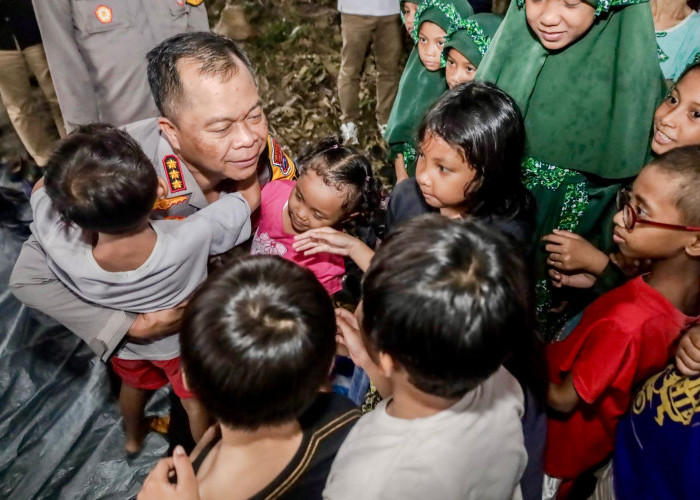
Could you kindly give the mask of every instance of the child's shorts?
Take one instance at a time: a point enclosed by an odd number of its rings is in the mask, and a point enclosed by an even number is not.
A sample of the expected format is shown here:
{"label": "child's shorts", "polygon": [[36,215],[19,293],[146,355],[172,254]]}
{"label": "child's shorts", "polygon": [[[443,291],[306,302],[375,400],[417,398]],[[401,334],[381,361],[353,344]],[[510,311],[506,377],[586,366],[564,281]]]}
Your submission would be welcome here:
{"label": "child's shorts", "polygon": [[157,390],[170,382],[176,395],[182,399],[194,398],[193,394],[185,389],[181,369],[180,356],[169,360],[128,360],[115,357],[111,358],[112,365],[117,375],[121,378],[123,382],[132,387],[147,390]]}

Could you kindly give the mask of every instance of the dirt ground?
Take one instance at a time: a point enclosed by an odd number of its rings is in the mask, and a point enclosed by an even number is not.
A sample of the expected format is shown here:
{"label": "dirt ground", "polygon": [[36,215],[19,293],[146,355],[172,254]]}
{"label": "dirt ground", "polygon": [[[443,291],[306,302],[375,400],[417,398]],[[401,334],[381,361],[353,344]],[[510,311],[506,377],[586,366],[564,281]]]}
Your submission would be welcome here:
{"label": "dirt ground", "polygon": [[[340,63],[340,17],[336,10],[337,0],[210,0],[206,2],[212,29],[238,39],[250,56],[257,71],[260,89],[270,126],[270,132],[295,157],[304,146],[322,137],[339,133],[340,117],[336,86]],[[384,162],[385,146],[377,128],[374,116],[375,95],[373,58],[371,54],[367,61],[361,85],[360,98],[361,117],[358,124],[360,134],[360,147],[369,154],[377,172],[388,186],[392,183],[393,169]],[[3,107],[0,111],[0,159],[12,164],[26,153],[10,124]]]}

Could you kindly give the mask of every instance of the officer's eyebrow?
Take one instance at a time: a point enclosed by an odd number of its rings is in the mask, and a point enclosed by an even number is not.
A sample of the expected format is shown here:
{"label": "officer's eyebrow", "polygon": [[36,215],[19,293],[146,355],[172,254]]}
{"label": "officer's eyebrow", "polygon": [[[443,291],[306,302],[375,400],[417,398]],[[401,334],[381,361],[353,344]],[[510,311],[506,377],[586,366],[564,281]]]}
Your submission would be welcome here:
{"label": "officer's eyebrow", "polygon": [[[227,116],[217,116],[205,122],[205,127],[219,122],[232,121],[236,121]],[[252,112],[258,108],[262,108],[262,100],[258,98],[258,100],[250,109],[245,112],[242,119],[244,119]]]}

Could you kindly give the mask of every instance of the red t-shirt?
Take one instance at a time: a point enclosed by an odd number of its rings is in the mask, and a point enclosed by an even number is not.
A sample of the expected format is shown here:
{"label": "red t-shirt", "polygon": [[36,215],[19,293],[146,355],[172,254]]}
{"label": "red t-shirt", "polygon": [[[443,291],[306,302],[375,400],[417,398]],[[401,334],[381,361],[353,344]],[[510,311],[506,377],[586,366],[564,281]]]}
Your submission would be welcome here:
{"label": "red t-shirt", "polygon": [[342,277],[345,272],[344,260],[341,256],[324,252],[309,256],[305,256],[293,249],[294,235],[284,231],[283,212],[286,208],[290,194],[296,181],[284,180],[276,180],[265,185],[261,192],[261,203],[258,227],[253,240],[251,250],[252,254],[278,255],[312,271],[330,294],[338,292],[342,287]]}
{"label": "red t-shirt", "polygon": [[586,470],[604,460],[613,450],[615,428],[620,417],[628,411],[634,387],[651,375],[661,370],[675,353],[675,343],[683,330],[700,319],[686,316],[640,276],[600,297],[586,309],[580,324],[565,340],[548,345],[546,350],[550,382],[559,383],[571,372],[574,386],[583,403],[578,405],[574,411],[562,419],[548,418],[548,435],[545,454],[545,472],[552,477],[573,479]]}

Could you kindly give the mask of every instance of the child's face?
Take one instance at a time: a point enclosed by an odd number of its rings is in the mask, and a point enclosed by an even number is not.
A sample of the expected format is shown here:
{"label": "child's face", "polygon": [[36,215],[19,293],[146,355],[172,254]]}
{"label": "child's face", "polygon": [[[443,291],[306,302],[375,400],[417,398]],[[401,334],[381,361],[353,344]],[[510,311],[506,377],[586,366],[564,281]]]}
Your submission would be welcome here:
{"label": "child's face", "polygon": [[[626,229],[622,209],[614,217],[615,226],[613,240],[619,247],[622,254],[632,259],[668,259],[684,253],[686,247],[694,242],[698,233],[676,229],[662,228],[640,222],[636,223],[631,231]],[[674,198],[682,180],[652,166],[646,166],[640,173],[632,185],[630,204],[640,219],[676,225],[686,225],[683,215],[676,205]]]}
{"label": "child's face", "polygon": [[654,133],[652,141],[652,149],[656,154],[660,155],[678,147],[700,144],[700,66],[687,73],[671,91],[669,95],[657,109],[654,116]]}
{"label": "child's face", "polygon": [[591,27],[595,19],[595,9],[590,5],[580,0],[526,0],[526,15],[528,24],[545,48],[549,50],[560,50],[572,44],[584,35]]}
{"label": "child's face", "polygon": [[405,2],[402,7],[402,11],[404,16],[405,27],[408,33],[412,36],[414,27],[414,19],[415,15],[418,5],[414,3],[410,2]]}
{"label": "child's face", "polygon": [[432,207],[439,209],[443,215],[452,216],[460,216],[466,200],[465,193],[475,176],[475,171],[472,167],[464,158],[462,153],[438,136],[429,132],[421,144],[416,169],[416,179],[427,204]]}
{"label": "child's face", "polygon": [[446,80],[449,87],[451,89],[461,83],[473,81],[477,68],[473,63],[453,47],[448,51],[445,71],[446,73]]}
{"label": "child's face", "polygon": [[420,25],[418,40],[418,49],[419,57],[424,66],[430,71],[436,71],[440,69],[441,65],[441,58],[444,48],[446,33],[444,30],[432,22],[426,21]]}
{"label": "child's face", "polygon": [[297,181],[289,197],[287,208],[292,228],[298,233],[317,228],[335,226],[345,215],[343,208],[347,195],[342,191],[326,184],[321,177],[312,170],[307,170]]}

